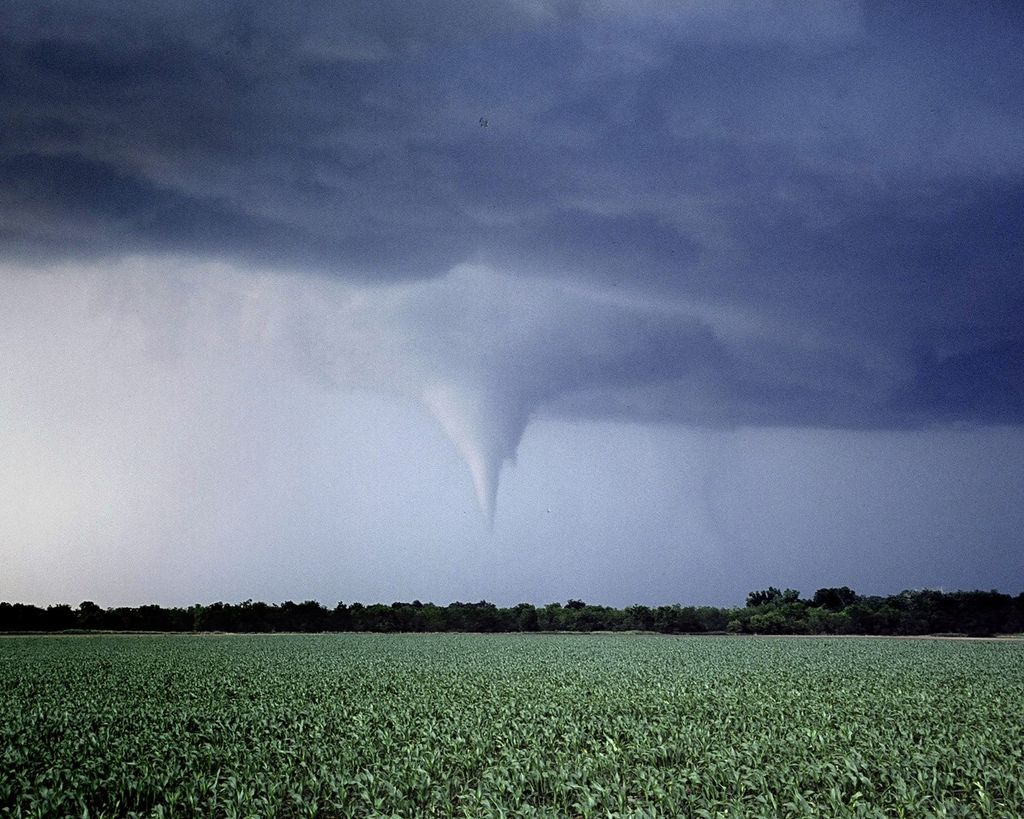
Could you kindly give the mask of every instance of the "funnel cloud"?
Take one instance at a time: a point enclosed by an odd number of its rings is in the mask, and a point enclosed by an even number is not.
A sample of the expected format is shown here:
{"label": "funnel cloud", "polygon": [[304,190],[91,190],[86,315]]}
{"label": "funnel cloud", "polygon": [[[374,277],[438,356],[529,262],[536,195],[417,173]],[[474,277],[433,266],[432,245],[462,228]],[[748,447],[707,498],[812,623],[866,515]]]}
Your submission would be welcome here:
{"label": "funnel cloud", "polygon": [[470,470],[478,502],[482,512],[493,527],[500,472],[506,461],[514,461],[516,449],[526,426],[526,419],[516,407],[516,402],[494,390],[465,391],[447,384],[439,384],[425,390],[424,400],[458,450]]}

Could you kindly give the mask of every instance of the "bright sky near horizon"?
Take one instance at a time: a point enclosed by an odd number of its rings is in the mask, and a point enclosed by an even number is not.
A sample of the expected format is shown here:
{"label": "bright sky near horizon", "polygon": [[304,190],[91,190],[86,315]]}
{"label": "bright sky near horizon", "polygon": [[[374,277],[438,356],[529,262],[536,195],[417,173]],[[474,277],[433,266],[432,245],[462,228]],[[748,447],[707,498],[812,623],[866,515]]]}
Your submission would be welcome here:
{"label": "bright sky near horizon", "polygon": [[0,601],[188,604],[219,599],[434,600],[740,603],[751,588],[847,585],[867,594],[922,587],[1024,590],[1024,11],[1013,4],[934,2],[925,9],[882,3],[506,1],[134,4],[0,1]]}

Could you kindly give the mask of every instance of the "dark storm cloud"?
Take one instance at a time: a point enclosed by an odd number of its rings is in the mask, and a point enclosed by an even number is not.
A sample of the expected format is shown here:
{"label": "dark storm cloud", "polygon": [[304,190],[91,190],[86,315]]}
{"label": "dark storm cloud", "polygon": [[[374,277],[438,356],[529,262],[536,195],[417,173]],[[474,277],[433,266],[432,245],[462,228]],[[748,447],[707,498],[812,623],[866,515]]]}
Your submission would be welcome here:
{"label": "dark storm cloud", "polygon": [[[934,4],[910,16],[885,4],[789,6],[759,3],[635,4],[628,13],[601,3],[297,4],[284,10],[256,3],[126,7],[100,2],[14,4],[0,6],[0,217],[2,254],[32,261],[148,253],[196,256],[256,268],[317,273],[362,284],[442,280],[457,264],[479,265],[508,276],[552,279],[571,288],[557,298],[565,314],[513,334],[533,370],[552,379],[506,399],[517,418],[538,411],[712,424],[783,424],[873,427],[955,422],[1024,422],[1020,318],[1024,308],[1024,91],[1024,22],[1011,5]],[[445,354],[423,353],[437,371],[457,382],[458,343],[493,351],[486,376],[471,372],[472,391],[489,395],[523,364],[491,343],[487,322],[473,319]],[[448,327],[428,309],[382,317],[426,347]],[[620,343],[624,325],[644,338],[618,355],[588,356],[578,343]],[[620,311],[590,325],[586,305],[597,296]],[[534,309],[517,288],[503,309]]]}
{"label": "dark storm cloud", "polygon": [[403,276],[419,271],[419,259],[447,249],[450,254],[463,244],[442,234],[409,237],[394,235],[384,224],[350,236],[319,235],[310,227],[271,215],[248,212],[223,195],[206,195],[184,192],[113,165],[74,154],[21,153],[0,158],[0,173],[10,186],[0,194],[0,200],[12,214],[11,227],[0,232],[9,254],[32,261],[67,257],[86,258],[120,253],[171,252],[229,258],[251,265],[318,270],[343,266],[353,277],[372,277],[383,265]]}

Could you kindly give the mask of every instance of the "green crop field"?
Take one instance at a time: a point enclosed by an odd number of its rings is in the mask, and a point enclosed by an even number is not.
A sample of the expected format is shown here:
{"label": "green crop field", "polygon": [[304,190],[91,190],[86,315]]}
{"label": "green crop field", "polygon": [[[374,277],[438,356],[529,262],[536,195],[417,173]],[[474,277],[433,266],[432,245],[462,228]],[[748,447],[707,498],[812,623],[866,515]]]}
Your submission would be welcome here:
{"label": "green crop field", "polygon": [[628,635],[61,636],[0,638],[0,816],[527,816],[1004,816],[1024,816],[1024,643],[828,639],[680,638]]}

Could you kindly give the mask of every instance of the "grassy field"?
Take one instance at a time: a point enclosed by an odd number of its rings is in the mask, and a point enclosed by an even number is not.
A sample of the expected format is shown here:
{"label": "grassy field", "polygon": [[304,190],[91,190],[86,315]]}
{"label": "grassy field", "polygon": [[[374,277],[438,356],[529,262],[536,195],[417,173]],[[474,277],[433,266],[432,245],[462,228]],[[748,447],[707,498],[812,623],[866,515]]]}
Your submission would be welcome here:
{"label": "grassy field", "polygon": [[1024,816],[1024,647],[1022,643],[748,638],[672,638],[642,635],[372,635],[182,636],[14,637],[0,638],[0,816],[393,816],[1005,816]]}

